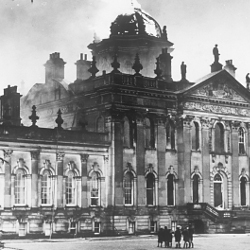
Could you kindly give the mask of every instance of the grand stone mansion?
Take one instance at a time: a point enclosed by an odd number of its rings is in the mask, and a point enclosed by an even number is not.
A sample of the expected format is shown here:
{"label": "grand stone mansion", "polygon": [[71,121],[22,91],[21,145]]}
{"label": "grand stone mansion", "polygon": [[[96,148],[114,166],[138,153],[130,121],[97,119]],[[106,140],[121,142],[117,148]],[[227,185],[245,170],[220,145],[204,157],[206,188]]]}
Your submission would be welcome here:
{"label": "grand stone mansion", "polygon": [[135,8],[131,15],[120,15],[112,22],[109,38],[88,45],[93,55],[91,62],[81,54],[76,64],[77,73],[75,81],[68,85],[64,79],[64,69],[65,63],[58,52],[52,53],[45,65],[45,83],[36,83],[25,96],[21,97],[16,87],[7,87],[1,99],[0,154],[0,209],[1,219],[0,228],[10,235],[24,236],[29,235],[94,235],[154,233],[162,226],[168,226],[174,230],[177,225],[193,224],[196,232],[228,232],[232,229],[250,231],[249,190],[250,110],[250,95],[248,90],[234,78],[236,68],[229,59],[224,67],[219,61],[218,47],[214,47],[214,61],[208,74],[196,82],[190,82],[186,77],[186,65],[182,62],[179,81],[172,80],[171,71],[171,53],[173,44],[168,39],[166,27],[162,28],[152,17],[141,9]]}

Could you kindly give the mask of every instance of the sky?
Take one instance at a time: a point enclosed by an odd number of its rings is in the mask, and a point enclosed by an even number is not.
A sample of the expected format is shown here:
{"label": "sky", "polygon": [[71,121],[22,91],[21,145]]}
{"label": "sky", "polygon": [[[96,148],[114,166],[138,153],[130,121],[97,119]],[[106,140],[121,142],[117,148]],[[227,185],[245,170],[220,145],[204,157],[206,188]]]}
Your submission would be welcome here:
{"label": "sky", "polygon": [[[49,54],[58,51],[66,63],[65,68],[65,80],[70,83],[76,79],[76,68],[75,63],[80,57],[80,53],[87,54],[90,60],[91,54],[87,47],[93,40],[95,35],[101,39],[109,37],[111,23],[119,14],[131,12],[131,0],[33,0],[33,4],[30,0],[0,0],[0,92],[9,85],[17,85],[20,93],[24,95],[35,83],[44,83],[45,79],[44,63],[49,59]],[[212,50],[215,44],[219,45],[220,61],[224,66],[226,60],[232,60],[236,69],[236,79],[245,86],[245,76],[250,70],[250,1],[244,0],[144,0],[138,0],[141,8],[152,16],[162,26],[167,25],[168,38],[174,45],[172,64],[172,76],[175,81],[180,80],[180,65],[183,60],[187,66],[187,79],[192,82],[197,80],[210,72],[210,66],[213,62]]]}

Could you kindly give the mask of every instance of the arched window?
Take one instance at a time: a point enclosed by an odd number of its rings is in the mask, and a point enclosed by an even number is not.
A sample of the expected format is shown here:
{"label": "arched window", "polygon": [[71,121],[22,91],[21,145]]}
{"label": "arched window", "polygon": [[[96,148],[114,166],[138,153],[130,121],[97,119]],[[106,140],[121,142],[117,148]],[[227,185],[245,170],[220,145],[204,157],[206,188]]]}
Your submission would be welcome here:
{"label": "arched window", "polygon": [[243,175],[240,179],[240,195],[241,201],[240,199],[241,206],[245,206],[246,204],[246,185],[247,181],[246,177],[243,177]]}
{"label": "arched window", "polygon": [[149,173],[146,177],[146,189],[147,201],[147,205],[154,205],[155,193],[155,175],[154,177],[153,173]]}
{"label": "arched window", "polygon": [[192,149],[194,150],[198,150],[200,146],[199,145],[199,124],[197,122],[193,122],[192,131]]}
{"label": "arched window", "polygon": [[94,171],[91,175],[90,191],[91,195],[91,206],[99,206],[100,204],[100,174],[96,171]]}
{"label": "arched window", "polygon": [[97,132],[105,132],[105,124],[104,117],[100,116],[101,117],[98,117],[96,124],[96,128]]}
{"label": "arched window", "polygon": [[45,170],[43,173],[43,175],[41,177],[41,204],[52,204],[53,200],[52,202],[52,175],[50,171],[49,170]]}
{"label": "arched window", "polygon": [[68,205],[77,203],[76,202],[76,179],[73,177],[75,177],[73,171],[70,170],[67,174],[66,177],[66,204]]}
{"label": "arched window", "polygon": [[124,132],[123,143],[124,147],[128,147],[129,149],[131,146],[131,135],[130,122],[128,118],[126,116],[124,119],[124,124],[123,128]]}
{"label": "arched window", "polygon": [[26,204],[26,180],[25,176],[26,172],[22,169],[18,169],[15,176],[14,181],[14,188],[15,204],[22,205]]}
{"label": "arched window", "polygon": [[238,140],[239,143],[239,154],[245,154],[245,136],[244,129],[241,127],[240,126],[238,133],[239,142]]}
{"label": "arched window", "polygon": [[220,175],[218,174],[217,173],[214,177],[214,206],[216,207],[220,206],[218,207],[223,207],[223,203],[222,190],[222,179]]}
{"label": "arched window", "polygon": [[224,129],[222,124],[221,123],[217,123],[215,126],[215,131],[214,136],[215,148],[214,146],[215,152],[219,153],[223,153],[224,151]]}
{"label": "arched window", "polygon": [[166,128],[166,139],[167,149],[173,149],[171,150],[175,149],[175,129],[174,125],[172,121],[169,121]]}
{"label": "arched window", "polygon": [[200,180],[199,175],[195,174],[193,177],[193,203],[198,203],[199,201],[199,178]]}
{"label": "arched window", "polygon": [[173,174],[169,174],[167,177],[167,205],[174,205],[174,180],[175,178]]}
{"label": "arched window", "polygon": [[154,136],[154,127],[153,123],[149,118],[145,118],[145,147],[148,148],[154,148],[155,145],[153,144],[155,143]]}
{"label": "arched window", "polygon": [[133,205],[133,176],[131,172],[127,172],[124,177],[124,201],[125,205]]}

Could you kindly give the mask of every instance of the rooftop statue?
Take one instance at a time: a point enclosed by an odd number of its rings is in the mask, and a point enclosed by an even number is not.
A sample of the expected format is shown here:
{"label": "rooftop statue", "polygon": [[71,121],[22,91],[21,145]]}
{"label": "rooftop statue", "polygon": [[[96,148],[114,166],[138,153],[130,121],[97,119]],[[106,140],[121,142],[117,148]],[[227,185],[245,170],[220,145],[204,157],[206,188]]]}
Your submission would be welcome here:
{"label": "rooftop statue", "polygon": [[215,62],[219,62],[219,55],[220,55],[218,50],[218,46],[217,43],[213,49],[214,61]]}

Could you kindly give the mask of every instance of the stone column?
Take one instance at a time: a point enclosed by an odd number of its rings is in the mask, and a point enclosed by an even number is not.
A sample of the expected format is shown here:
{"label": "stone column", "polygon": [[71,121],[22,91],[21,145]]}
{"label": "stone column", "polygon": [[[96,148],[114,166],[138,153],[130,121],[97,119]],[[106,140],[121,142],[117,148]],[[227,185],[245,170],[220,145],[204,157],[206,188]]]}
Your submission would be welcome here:
{"label": "stone column", "polygon": [[109,164],[110,160],[109,162],[109,157],[108,155],[104,155],[104,168],[106,171],[106,175],[105,188],[106,192],[105,203],[106,204],[105,206],[107,207],[112,205],[112,195],[111,197],[112,191],[112,176],[111,169]]}
{"label": "stone column", "polygon": [[178,186],[177,205],[184,205],[188,202],[190,202],[191,196],[191,186],[190,182],[191,174],[191,124],[192,117],[186,117],[182,118],[178,118],[177,121],[177,148],[178,170],[178,178],[179,176]]}
{"label": "stone column", "polygon": [[237,122],[233,122],[231,126],[232,136],[231,144],[232,146],[232,164],[231,168],[232,182],[232,192],[233,190],[232,197],[232,204],[238,206],[240,202],[239,195],[239,152],[239,148],[238,129],[241,123]]}
{"label": "stone column", "polygon": [[112,119],[113,137],[112,139],[114,147],[114,169],[115,193],[115,206],[123,206],[123,149],[122,130],[122,126],[123,122],[121,118],[116,116],[118,115],[116,114],[112,114]]}
{"label": "stone column", "polygon": [[144,135],[144,130],[143,117],[137,115],[136,120],[137,131],[136,150],[136,156],[137,184],[137,205],[140,206],[145,206],[146,202],[146,198],[145,181],[145,154]]}
{"label": "stone column", "polygon": [[166,132],[165,119],[162,117],[158,117],[157,120],[157,149],[158,167],[158,171],[157,169],[159,182],[158,199],[158,203],[161,207],[166,205],[166,197],[167,197],[165,185],[166,183],[166,172],[167,172],[166,168],[166,164],[165,160],[166,156]]}
{"label": "stone column", "polygon": [[59,152],[56,154],[56,158],[57,176],[57,195],[56,193],[57,201],[57,207],[62,209],[64,201],[63,203],[65,196],[64,198],[63,185],[63,159],[65,154],[63,152]]}
{"label": "stone column", "polygon": [[201,145],[202,161],[202,165],[203,185],[203,202],[209,203],[209,205],[211,200],[210,193],[210,146],[211,148],[210,142],[211,144],[210,140],[211,136],[209,135],[211,134],[210,123],[209,119],[203,118],[201,118],[202,131],[201,132]]}
{"label": "stone column", "polygon": [[87,171],[87,164],[89,156],[88,154],[81,154],[81,174],[82,178],[81,183],[82,181],[81,192],[81,207],[85,207],[84,208],[88,207],[87,189],[87,178],[88,180]]}
{"label": "stone column", "polygon": [[32,151],[30,152],[31,154],[31,207],[38,207],[38,161],[40,153],[39,151]]}
{"label": "stone column", "polygon": [[7,208],[11,208],[12,204],[11,189],[12,185],[11,176],[11,154],[14,152],[11,150],[4,150],[5,169],[5,181],[4,198],[4,207]]}

